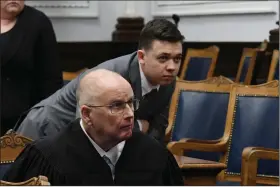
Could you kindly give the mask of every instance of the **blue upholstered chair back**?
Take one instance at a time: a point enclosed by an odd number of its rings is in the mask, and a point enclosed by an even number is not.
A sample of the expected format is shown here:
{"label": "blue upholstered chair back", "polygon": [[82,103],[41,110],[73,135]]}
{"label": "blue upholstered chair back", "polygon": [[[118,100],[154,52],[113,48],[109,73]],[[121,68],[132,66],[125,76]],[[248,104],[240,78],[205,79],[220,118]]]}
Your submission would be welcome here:
{"label": "blue upholstered chair back", "polygon": [[[172,104],[175,108],[173,120],[172,124],[173,126],[171,134],[171,141],[178,141],[184,138],[188,138],[204,140],[215,140],[219,139],[223,137],[226,121],[226,117],[229,99],[229,94],[231,86],[230,84],[220,85],[217,83],[210,84],[206,83],[190,83],[182,81],[180,83],[178,80],[176,89],[174,97],[177,102]],[[220,156],[218,153],[214,153],[188,152],[187,156],[204,159],[218,161]]]}
{"label": "blue upholstered chair back", "polygon": [[242,67],[240,78],[239,82],[243,83],[245,80],[246,76],[248,72],[249,67],[252,57],[248,56],[246,56],[244,60],[244,63]]}
{"label": "blue upholstered chair back", "polygon": [[212,58],[198,57],[191,57],[189,61],[188,67],[184,77],[184,80],[192,81],[196,81],[203,80],[207,79],[207,76],[210,69],[210,67],[212,63]]}
{"label": "blue upholstered chair back", "polygon": [[[228,145],[228,151],[226,156],[227,166],[228,166],[225,171],[226,175],[240,175],[241,169],[242,152],[245,147],[261,147],[279,149],[279,97],[274,94],[274,96],[268,96],[264,94],[259,95],[251,94],[238,93],[236,95],[234,108],[235,108],[231,124],[232,122],[233,127],[231,133],[231,138]],[[275,176],[279,176],[279,161],[274,161],[260,160],[258,167],[258,175]]]}
{"label": "blue upholstered chair back", "polygon": [[210,77],[212,77],[215,69],[217,59],[219,52],[219,48],[216,46],[211,46],[211,47],[204,49],[188,49],[182,68],[180,75],[180,79],[190,81],[197,81],[204,80]]}

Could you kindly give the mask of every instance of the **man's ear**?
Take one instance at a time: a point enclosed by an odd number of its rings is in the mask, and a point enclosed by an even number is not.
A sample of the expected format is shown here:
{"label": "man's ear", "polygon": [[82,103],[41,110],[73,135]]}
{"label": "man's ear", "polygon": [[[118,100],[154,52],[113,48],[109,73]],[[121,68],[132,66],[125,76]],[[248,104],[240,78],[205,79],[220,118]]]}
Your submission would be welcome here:
{"label": "man's ear", "polygon": [[139,50],[137,51],[138,59],[138,60],[140,64],[144,64],[145,53],[144,50]]}
{"label": "man's ear", "polygon": [[83,106],[82,105],[80,109],[81,113],[81,117],[84,121],[86,124],[87,125],[92,125],[92,123],[90,118],[91,112],[90,114],[91,110],[89,107],[88,107],[84,105]]}

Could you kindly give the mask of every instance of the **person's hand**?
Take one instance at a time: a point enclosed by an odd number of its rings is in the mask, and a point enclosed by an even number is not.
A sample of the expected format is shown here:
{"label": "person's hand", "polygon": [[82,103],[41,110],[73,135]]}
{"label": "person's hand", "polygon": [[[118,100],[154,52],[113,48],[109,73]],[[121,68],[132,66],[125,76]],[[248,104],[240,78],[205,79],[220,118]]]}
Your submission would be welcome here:
{"label": "person's hand", "polygon": [[149,128],[149,122],[146,120],[140,120],[142,125],[142,131],[143,133],[147,133]]}

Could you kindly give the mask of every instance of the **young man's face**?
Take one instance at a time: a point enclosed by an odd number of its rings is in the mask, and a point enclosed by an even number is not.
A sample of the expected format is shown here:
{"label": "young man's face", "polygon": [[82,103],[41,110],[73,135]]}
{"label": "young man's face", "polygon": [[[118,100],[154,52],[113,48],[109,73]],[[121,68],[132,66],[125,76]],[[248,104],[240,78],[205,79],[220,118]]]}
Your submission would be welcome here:
{"label": "young man's face", "polygon": [[149,82],[154,85],[167,85],[176,79],[180,66],[182,58],[182,42],[171,42],[155,40],[152,44],[150,50],[138,50],[138,59],[145,75]]}

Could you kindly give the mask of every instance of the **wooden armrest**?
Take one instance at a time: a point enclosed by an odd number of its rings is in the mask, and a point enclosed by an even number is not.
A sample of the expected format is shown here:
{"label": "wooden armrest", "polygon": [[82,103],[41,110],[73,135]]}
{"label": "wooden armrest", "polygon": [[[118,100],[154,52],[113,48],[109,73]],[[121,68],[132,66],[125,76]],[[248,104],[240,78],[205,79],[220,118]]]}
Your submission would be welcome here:
{"label": "wooden armrest", "polygon": [[178,142],[171,142],[167,144],[167,147],[173,154],[178,155],[183,155],[184,151],[191,150],[197,151],[212,152],[224,152],[226,149],[226,143],[227,141],[223,139],[217,140],[205,140],[187,139],[183,139]]}
{"label": "wooden armrest", "polygon": [[50,186],[50,182],[49,182],[47,177],[45,176],[41,176],[41,175],[38,177],[34,177],[28,180],[21,182],[11,182],[0,180],[0,186]]}
{"label": "wooden armrest", "polygon": [[223,170],[221,169],[226,169],[226,165],[223,163],[216,162],[208,160],[199,159],[190,157],[174,155],[174,157],[176,160],[178,164],[181,169],[195,169],[199,168],[200,169],[218,169]]}
{"label": "wooden armrest", "polygon": [[212,140],[204,140],[196,139],[188,138],[184,138],[179,141],[180,142],[190,142],[204,144],[216,144],[222,141],[222,139]]}
{"label": "wooden armrest", "polygon": [[[179,141],[181,142],[191,142],[198,143],[213,144],[221,142],[223,140],[222,138],[215,140],[204,140],[196,139],[188,138],[184,138]],[[171,130],[170,128],[169,130],[170,126],[168,126],[165,134],[165,143],[168,144],[170,139],[171,134]]]}
{"label": "wooden armrest", "polygon": [[245,147],[242,153],[241,178],[241,185],[247,185],[254,186],[256,185],[257,175],[257,170],[258,160],[260,159],[275,160],[279,160],[279,150],[267,148],[259,147]]}

